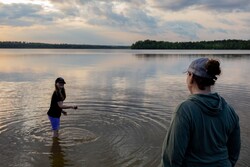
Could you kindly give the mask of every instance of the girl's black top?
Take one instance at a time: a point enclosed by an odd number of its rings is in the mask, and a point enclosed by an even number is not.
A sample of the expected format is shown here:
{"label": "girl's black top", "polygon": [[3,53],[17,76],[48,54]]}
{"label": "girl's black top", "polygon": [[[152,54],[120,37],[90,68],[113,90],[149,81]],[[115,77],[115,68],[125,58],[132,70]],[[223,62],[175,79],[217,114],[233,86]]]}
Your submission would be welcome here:
{"label": "girl's black top", "polygon": [[48,116],[56,118],[60,118],[62,110],[58,105],[59,100],[60,101],[63,101],[62,96],[61,98],[60,94],[55,91],[54,91],[53,95],[52,95],[50,107],[47,113],[48,115]]}

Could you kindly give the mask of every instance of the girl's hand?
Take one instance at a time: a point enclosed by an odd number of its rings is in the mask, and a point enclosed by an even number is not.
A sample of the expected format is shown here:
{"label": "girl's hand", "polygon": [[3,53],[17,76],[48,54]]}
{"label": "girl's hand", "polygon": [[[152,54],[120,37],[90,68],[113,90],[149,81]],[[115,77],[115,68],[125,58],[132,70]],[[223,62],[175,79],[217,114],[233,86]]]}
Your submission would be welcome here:
{"label": "girl's hand", "polygon": [[67,113],[68,112],[63,111],[62,110],[63,115],[65,115],[66,117]]}

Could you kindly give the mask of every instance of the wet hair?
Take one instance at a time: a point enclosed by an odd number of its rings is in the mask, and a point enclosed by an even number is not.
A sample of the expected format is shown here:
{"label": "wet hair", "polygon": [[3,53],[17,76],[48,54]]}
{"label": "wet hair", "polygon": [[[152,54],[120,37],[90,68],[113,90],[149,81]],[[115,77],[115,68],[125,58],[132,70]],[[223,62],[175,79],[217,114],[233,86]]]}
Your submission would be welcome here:
{"label": "wet hair", "polygon": [[55,83],[55,91],[57,94],[58,95],[63,99],[61,100],[65,100],[66,99],[66,95],[65,88],[59,89]]}
{"label": "wet hair", "polygon": [[196,83],[197,85],[200,90],[205,90],[206,87],[214,85],[217,79],[216,75],[217,76],[221,74],[220,63],[219,61],[213,59],[209,59],[205,66],[206,71],[209,76],[211,76],[211,78],[207,78],[198,76],[194,74],[193,75],[193,79]]}

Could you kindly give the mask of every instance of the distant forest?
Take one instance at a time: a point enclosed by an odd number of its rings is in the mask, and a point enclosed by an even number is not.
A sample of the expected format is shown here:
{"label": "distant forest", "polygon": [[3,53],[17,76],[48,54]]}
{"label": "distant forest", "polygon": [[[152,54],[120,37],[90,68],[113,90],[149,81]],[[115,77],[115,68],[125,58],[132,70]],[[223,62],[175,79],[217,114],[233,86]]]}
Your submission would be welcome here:
{"label": "distant forest", "polygon": [[158,41],[150,40],[147,40],[143,41],[137,41],[136,43],[132,44],[131,49],[226,49],[231,49],[236,50],[234,49],[245,50],[250,49],[250,40],[220,40],[210,41],[190,42],[176,42]]}
{"label": "distant forest", "polygon": [[51,49],[130,49],[130,46],[121,46],[103,45],[94,45],[76,44],[57,44],[39,43],[26,42],[10,41],[0,41],[0,48],[30,48],[37,49],[39,48],[44,49],[42,48],[46,49],[50,48]]}
{"label": "distant forest", "polygon": [[188,42],[176,42],[160,41],[150,40],[138,41],[131,45],[133,46],[128,46],[106,45],[100,45],[78,44],[59,44],[39,43],[30,42],[8,41],[0,41],[0,48],[28,48],[39,49],[37,48],[46,49],[221,49],[246,50],[250,49],[250,40],[233,40],[229,39],[231,40],[220,40],[210,41]]}

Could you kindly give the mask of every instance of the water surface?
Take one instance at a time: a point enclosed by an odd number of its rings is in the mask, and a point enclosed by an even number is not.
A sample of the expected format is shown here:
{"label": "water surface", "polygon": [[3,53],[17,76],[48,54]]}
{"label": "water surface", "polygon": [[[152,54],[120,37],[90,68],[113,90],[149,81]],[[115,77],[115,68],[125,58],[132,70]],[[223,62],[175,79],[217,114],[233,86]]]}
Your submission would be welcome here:
{"label": "water surface", "polygon": [[[192,60],[202,56],[211,57],[221,59],[222,73],[213,89],[221,95],[234,107],[240,118],[242,137],[242,148],[237,167],[245,167],[250,165],[250,142],[248,138],[250,131],[249,125],[250,91],[250,51],[195,51],[134,50],[67,50],[31,49],[15,50],[1,49],[0,54],[0,149],[1,164],[5,166],[41,167],[48,166],[76,166],[131,167],[144,166],[153,167],[158,165],[160,161],[161,147],[173,112],[177,104],[184,100],[189,95],[185,83],[186,77],[183,73]],[[63,76],[67,83],[65,86],[67,95],[66,104],[75,104],[79,106],[78,110],[68,110],[68,116],[61,116],[60,138],[54,141],[51,137],[50,125],[46,113],[50,104],[50,100],[54,87],[54,80],[59,76]]]}

